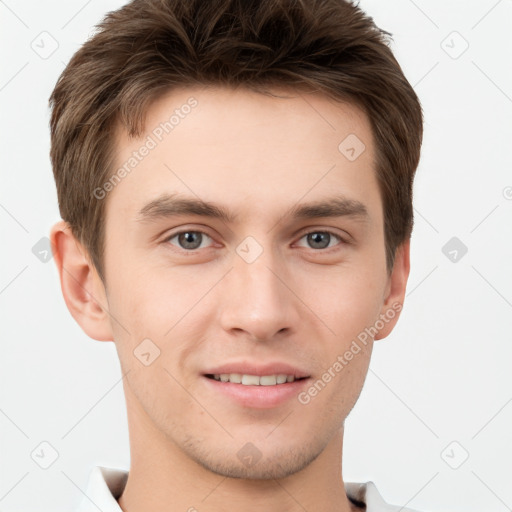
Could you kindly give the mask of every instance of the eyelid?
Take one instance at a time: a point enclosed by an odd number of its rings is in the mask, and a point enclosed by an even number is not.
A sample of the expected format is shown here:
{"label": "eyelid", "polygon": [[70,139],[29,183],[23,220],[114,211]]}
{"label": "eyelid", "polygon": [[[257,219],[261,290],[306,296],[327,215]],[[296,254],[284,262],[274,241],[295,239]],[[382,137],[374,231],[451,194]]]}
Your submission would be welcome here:
{"label": "eyelid", "polygon": [[[210,238],[215,243],[214,237],[207,232],[207,231],[203,229],[191,228],[182,228],[177,231],[175,231],[165,235],[161,242],[170,243],[170,239],[174,238],[179,235],[188,232],[200,233]],[[171,244],[177,249],[189,253],[193,253],[197,251],[207,249],[207,248],[188,250],[183,249],[178,246]]]}
{"label": "eyelid", "polygon": [[302,237],[309,234],[314,233],[320,232],[324,233],[328,233],[337,237],[338,237],[347,243],[354,241],[353,237],[346,231],[340,228],[329,227],[315,226],[308,226],[302,229],[304,230],[299,230],[299,236]]}
{"label": "eyelid", "polygon": [[[314,228],[308,227],[303,231],[299,232],[297,241],[299,241],[306,236],[313,233],[327,233],[335,237],[339,240],[339,243],[334,246],[321,249],[314,249],[310,248],[313,252],[320,253],[330,252],[331,250],[335,250],[340,246],[352,243],[352,239],[349,234],[343,235],[331,229],[318,227]],[[170,243],[170,239],[187,232],[191,232],[200,233],[210,238],[215,243],[215,238],[204,229],[180,227],[180,229],[169,234],[166,234],[162,241],[174,246],[177,250],[184,253],[193,254],[199,251],[209,249],[214,245],[207,247],[189,250],[183,249],[176,245]]]}
{"label": "eyelid", "polygon": [[298,240],[300,240],[306,236],[313,233],[326,233],[337,238],[340,242],[334,246],[316,250],[314,249],[310,249],[316,252],[327,252],[331,250],[334,250],[341,245],[346,245],[351,243],[351,237],[347,234],[345,236],[333,230],[324,228],[315,228],[311,229],[307,228],[307,231],[301,232],[299,236],[298,235]]}

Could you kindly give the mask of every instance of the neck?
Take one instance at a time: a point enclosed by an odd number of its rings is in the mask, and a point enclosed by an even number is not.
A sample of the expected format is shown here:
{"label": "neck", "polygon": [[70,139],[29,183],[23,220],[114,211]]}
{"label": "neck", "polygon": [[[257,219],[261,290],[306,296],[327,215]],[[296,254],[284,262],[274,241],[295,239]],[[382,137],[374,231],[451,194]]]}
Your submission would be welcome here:
{"label": "neck", "polygon": [[265,510],[279,512],[316,512],[353,512],[359,510],[348,500],[342,478],[342,462],[343,428],[334,433],[329,443],[316,459],[300,471],[281,479],[254,480],[226,477],[212,472],[190,458],[172,441],[156,428],[136,401],[127,401],[131,462],[126,486],[118,502],[124,512],[169,512],[180,511],[195,512],[203,510],[218,512],[234,508],[249,512]]}

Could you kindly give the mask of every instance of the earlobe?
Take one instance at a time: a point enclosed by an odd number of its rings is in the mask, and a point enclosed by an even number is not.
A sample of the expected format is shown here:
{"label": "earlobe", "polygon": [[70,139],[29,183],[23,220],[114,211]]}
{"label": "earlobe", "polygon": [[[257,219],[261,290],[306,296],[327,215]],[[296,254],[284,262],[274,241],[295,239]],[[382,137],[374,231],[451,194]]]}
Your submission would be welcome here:
{"label": "earlobe", "polygon": [[389,278],[383,305],[381,311],[381,318],[383,314],[385,318],[384,326],[376,335],[374,339],[377,340],[382,339],[388,336],[396,325],[402,309],[405,297],[405,293],[410,270],[410,239],[400,245],[396,251],[393,268]]}
{"label": "earlobe", "polygon": [[68,224],[64,221],[60,221],[53,226],[50,233],[50,237],[54,258],[60,278],[62,293],[66,304],[73,317],[88,336],[99,341],[113,341],[112,333],[105,290],[104,286],[95,268],[86,256],[86,251],[80,243],[74,236]]}

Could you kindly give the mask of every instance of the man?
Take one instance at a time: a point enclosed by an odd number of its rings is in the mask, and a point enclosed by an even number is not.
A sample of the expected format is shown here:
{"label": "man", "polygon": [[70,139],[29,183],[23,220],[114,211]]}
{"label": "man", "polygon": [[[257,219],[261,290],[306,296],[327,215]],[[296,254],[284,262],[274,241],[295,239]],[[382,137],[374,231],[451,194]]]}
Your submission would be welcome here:
{"label": "man", "polygon": [[387,337],[400,317],[409,270],[409,243],[412,227],[412,182],[419,159],[422,134],[422,115],[419,101],[387,45],[385,35],[358,7],[343,1],[136,0],[107,16],[96,33],[72,58],[51,95],[51,154],[62,220],[52,228],[51,237],[66,305],[85,333],[96,340],[115,342],[123,373],[130,437],[130,471],[95,467],[80,510],[143,511],[245,510],[370,512],[409,510],[386,504],[373,483],[342,482],[343,423],[359,397],[367,372],[374,341]]}

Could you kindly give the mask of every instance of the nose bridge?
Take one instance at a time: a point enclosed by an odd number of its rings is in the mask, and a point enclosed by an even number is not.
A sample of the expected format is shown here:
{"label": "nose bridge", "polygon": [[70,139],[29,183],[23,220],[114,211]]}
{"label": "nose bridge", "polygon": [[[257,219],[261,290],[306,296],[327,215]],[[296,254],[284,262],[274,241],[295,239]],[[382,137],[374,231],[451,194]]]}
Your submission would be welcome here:
{"label": "nose bridge", "polygon": [[233,260],[233,267],[227,276],[228,280],[223,290],[222,305],[221,312],[221,321],[224,329],[229,331],[242,330],[252,337],[261,340],[269,339],[283,329],[289,329],[296,326],[298,320],[297,301],[292,293],[285,284],[287,280],[284,263],[277,254],[270,249],[264,249],[262,245],[249,237],[237,247]]}

